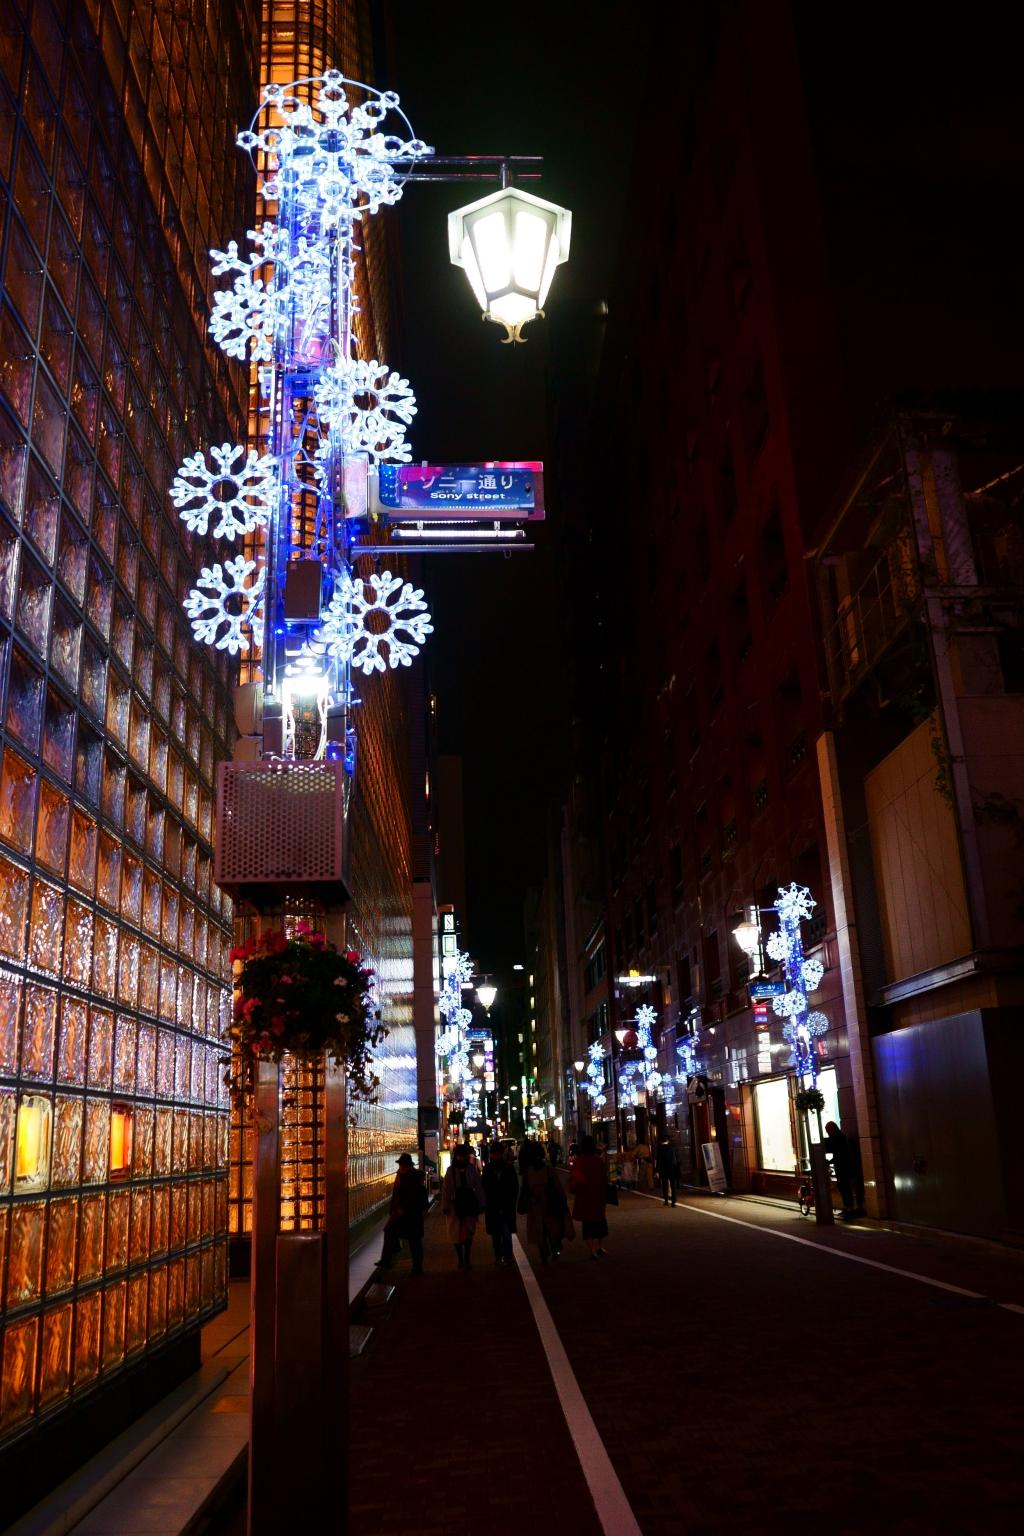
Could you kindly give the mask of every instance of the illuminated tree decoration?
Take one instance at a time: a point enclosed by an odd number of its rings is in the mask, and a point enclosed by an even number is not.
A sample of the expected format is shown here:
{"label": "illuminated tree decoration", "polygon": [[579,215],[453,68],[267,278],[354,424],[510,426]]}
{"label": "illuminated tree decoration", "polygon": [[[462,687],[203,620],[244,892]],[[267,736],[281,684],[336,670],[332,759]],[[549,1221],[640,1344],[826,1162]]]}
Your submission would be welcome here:
{"label": "illuminated tree decoration", "polygon": [[257,646],[261,643],[261,625],[259,608],[263,592],[263,573],[250,580],[257,568],[257,562],[240,555],[226,561],[201,570],[198,585],[190,591],[183,605],[191,621],[195,639],[235,655],[250,648],[244,632],[247,628]]}
{"label": "illuminated tree decoration", "polygon": [[808,994],[820,984],[824,971],[822,963],[816,958],[804,959],[800,922],[810,918],[816,904],[808,888],[791,883],[789,887],[780,888],[775,907],[779,917],[780,929],[768,937],[766,948],[769,956],[783,965],[788,991],[772,1000],[774,1013],[787,1021],[782,1033],[791,1050],[790,1064],[801,1079],[809,1077],[813,1086],[817,1080],[819,1054],[814,1041],[828,1030],[828,1019],[823,1013],[808,1010]]}
{"label": "illuminated tree decoration", "polygon": [[422,592],[387,570],[366,579],[342,577],[336,587],[316,637],[330,653],[367,673],[409,664],[433,629]]}
{"label": "illuminated tree decoration", "polygon": [[200,450],[186,458],[170,487],[170,499],[191,532],[231,541],[267,524],[279,489],[275,458],[228,443],[210,447],[211,468]]}

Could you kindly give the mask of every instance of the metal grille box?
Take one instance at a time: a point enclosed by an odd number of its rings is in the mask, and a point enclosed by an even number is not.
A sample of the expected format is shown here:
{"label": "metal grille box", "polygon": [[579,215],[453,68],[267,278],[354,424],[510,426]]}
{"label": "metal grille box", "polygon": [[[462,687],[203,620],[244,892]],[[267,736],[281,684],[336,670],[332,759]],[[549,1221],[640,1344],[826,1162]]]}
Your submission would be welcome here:
{"label": "metal grille box", "polygon": [[278,905],[285,896],[311,896],[331,906],[348,900],[345,834],[345,772],[343,763],[277,761],[225,762],[218,767],[215,881],[236,900],[245,900],[262,909]]}

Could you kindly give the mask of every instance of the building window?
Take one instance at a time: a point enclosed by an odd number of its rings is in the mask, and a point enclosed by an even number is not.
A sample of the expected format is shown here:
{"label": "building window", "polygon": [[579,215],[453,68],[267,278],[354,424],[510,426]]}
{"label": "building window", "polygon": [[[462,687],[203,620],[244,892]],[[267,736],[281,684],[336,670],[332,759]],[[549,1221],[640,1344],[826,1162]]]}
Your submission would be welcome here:
{"label": "building window", "polygon": [[762,1170],[771,1172],[794,1173],[798,1164],[788,1076],[766,1080],[755,1084],[753,1091],[758,1157],[758,1165]]}

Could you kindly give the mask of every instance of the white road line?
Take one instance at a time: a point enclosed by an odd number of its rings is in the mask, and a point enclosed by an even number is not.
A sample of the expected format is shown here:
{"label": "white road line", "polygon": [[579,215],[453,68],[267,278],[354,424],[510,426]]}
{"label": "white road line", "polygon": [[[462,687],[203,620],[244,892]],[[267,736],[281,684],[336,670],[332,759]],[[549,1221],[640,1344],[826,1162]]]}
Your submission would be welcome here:
{"label": "white road line", "polygon": [[1012,1303],[997,1303],[1001,1308],[1007,1310],[1024,1315],[1024,1306]]}
{"label": "white road line", "polygon": [[[694,1205],[678,1205],[678,1209],[737,1225],[748,1231],[759,1233],[808,1247],[818,1253],[829,1255],[910,1279],[935,1288],[974,1299],[987,1299],[983,1293],[961,1287],[918,1273],[849,1253],[790,1234]],[[646,1194],[640,1191],[629,1191],[641,1197],[656,1200],[661,1197]],[[1011,1310],[1024,1311],[1012,1304],[1002,1304]]]}
{"label": "white road line", "polygon": [[517,1264],[545,1353],[561,1408],[574,1444],[583,1475],[594,1504],[600,1527],[605,1536],[643,1536],[590,1413],[532,1268],[518,1237],[513,1236],[513,1248]]}

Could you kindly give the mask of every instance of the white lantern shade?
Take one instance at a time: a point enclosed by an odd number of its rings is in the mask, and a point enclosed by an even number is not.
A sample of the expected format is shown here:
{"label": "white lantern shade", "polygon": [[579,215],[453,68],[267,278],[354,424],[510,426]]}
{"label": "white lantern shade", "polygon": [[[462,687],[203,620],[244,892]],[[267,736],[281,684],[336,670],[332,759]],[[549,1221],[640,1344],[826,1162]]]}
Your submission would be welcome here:
{"label": "white lantern shade", "polygon": [[505,326],[509,341],[521,341],[521,328],[541,313],[557,266],[568,259],[571,233],[571,211],[516,188],[505,188],[449,214],[449,239],[452,264],[463,268],[485,317]]}
{"label": "white lantern shade", "polygon": [[497,988],[493,985],[489,983],[485,983],[477,988],[477,997],[481,1005],[485,1010],[489,1011],[495,1000],[497,993]]}

